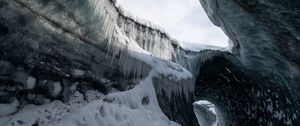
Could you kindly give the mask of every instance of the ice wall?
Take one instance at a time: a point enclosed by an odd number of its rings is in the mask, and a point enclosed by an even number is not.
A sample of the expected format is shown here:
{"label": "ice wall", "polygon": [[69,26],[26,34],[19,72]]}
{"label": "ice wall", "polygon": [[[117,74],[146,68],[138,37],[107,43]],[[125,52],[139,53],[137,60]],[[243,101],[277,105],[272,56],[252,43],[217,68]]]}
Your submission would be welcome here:
{"label": "ice wall", "polygon": [[169,37],[169,36],[163,29],[158,26],[154,25],[149,22],[145,20],[139,19],[135,17],[124,11],[120,5],[116,1],[106,0],[89,0],[89,5],[93,10],[95,20],[96,19],[95,23],[101,23],[101,32],[105,33],[104,36],[108,42],[107,47],[110,52],[115,55],[118,54],[118,48],[126,45],[119,43],[116,39],[116,33],[114,30],[115,26],[119,28],[121,32],[125,33],[125,35],[129,40],[134,42],[138,44],[141,48],[153,54],[153,56],[166,60],[174,62],[179,64],[187,68],[189,67],[189,62],[187,61],[186,52],[179,44],[177,41]]}
{"label": "ice wall", "polygon": [[216,57],[210,62],[203,64],[204,69],[200,69],[201,72],[207,74],[200,74],[195,91],[195,96],[212,102],[220,109],[224,118],[222,125],[275,125],[296,126],[300,124],[299,115],[299,81],[300,76],[299,53],[299,9],[300,3],[296,0],[274,0],[270,1],[264,0],[200,0],[203,7],[214,24],[221,27],[234,44],[233,54],[222,57]]}

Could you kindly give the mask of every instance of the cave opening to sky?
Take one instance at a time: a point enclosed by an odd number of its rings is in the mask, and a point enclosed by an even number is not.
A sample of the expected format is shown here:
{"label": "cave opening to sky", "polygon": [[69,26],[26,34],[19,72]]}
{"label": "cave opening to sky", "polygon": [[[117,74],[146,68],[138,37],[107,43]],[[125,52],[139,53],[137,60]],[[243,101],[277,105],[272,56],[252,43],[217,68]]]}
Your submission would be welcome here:
{"label": "cave opening to sky", "polygon": [[164,28],[166,32],[168,32],[172,38],[179,40],[181,43],[186,44],[192,43],[193,44],[197,43],[201,44],[208,45],[223,47],[228,47],[228,38],[222,30],[211,22],[206,14],[203,9],[199,1],[200,0],[150,0],[152,1],[146,0],[120,0],[119,3],[123,6],[125,10],[129,12],[133,15],[142,19],[148,20],[149,21]]}

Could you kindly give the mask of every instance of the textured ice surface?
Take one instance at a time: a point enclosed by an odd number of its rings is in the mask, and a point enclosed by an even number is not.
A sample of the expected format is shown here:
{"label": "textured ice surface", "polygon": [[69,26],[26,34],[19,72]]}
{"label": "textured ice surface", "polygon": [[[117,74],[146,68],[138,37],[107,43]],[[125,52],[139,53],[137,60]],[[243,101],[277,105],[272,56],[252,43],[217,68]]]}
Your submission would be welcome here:
{"label": "textured ice surface", "polygon": [[199,101],[198,101],[193,104],[194,108],[194,111],[198,120],[199,124],[204,126],[218,126],[218,116],[216,112],[214,104],[213,104],[210,102],[206,100],[201,100]]}
{"label": "textured ice surface", "polygon": [[61,92],[62,88],[60,83],[58,82],[54,82],[53,85],[53,95],[56,96]]}
{"label": "textured ice surface", "polygon": [[36,83],[36,78],[32,77],[28,77],[27,82],[26,80],[27,88],[30,89],[31,89],[35,87]]}
{"label": "textured ice surface", "polygon": [[[116,29],[118,33],[117,35],[119,36],[119,41],[122,41],[127,43],[128,44],[127,48],[127,52],[122,52],[125,53],[129,53],[126,55],[121,57],[125,58],[124,60],[120,60],[121,62],[121,66],[123,67],[123,71],[129,71],[125,73],[128,73],[133,71],[135,74],[133,75],[142,76],[139,74],[143,73],[147,73],[148,69],[152,69],[156,76],[158,77],[163,76],[170,80],[178,81],[191,79],[194,76],[188,70],[181,66],[181,65],[164,60],[154,56],[149,52],[141,48],[135,41],[131,40],[124,35],[125,34],[118,30],[120,29]],[[173,83],[173,84],[166,83],[162,83],[161,86],[167,94],[171,97],[172,92],[178,92],[179,94],[183,93],[187,98],[189,93],[193,92],[193,88],[194,88],[192,83],[180,84]],[[140,62],[140,65],[136,65],[138,64],[135,62]]]}

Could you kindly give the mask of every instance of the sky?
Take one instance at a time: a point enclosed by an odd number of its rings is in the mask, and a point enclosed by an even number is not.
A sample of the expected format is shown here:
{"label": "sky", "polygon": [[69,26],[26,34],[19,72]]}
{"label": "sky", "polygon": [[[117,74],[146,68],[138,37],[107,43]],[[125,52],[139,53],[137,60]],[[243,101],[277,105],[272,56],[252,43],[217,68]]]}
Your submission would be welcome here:
{"label": "sky", "polygon": [[124,7],[126,11],[128,11],[133,15],[138,17],[142,19],[149,20],[155,24],[160,26],[166,30],[169,33],[171,37],[183,42],[194,43],[198,43],[217,46],[224,47],[228,45],[228,39],[224,32],[220,28],[216,26],[211,22],[206,14],[203,9],[199,1],[200,0],[119,0],[119,3]]}

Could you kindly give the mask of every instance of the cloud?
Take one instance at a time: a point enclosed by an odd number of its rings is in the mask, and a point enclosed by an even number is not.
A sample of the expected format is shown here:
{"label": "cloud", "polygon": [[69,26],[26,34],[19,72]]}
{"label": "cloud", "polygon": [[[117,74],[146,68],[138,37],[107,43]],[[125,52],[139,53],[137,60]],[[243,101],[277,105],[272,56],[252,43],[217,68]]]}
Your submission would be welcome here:
{"label": "cloud", "polygon": [[128,11],[134,15],[143,19],[148,20],[163,27],[171,36],[171,37],[184,42],[199,43],[210,45],[221,46],[223,47],[228,45],[228,38],[219,27],[214,26],[209,19],[202,8],[198,0],[119,0],[120,4]]}

